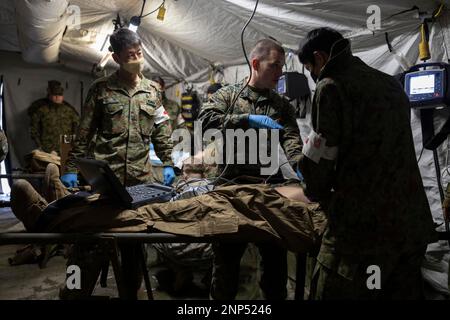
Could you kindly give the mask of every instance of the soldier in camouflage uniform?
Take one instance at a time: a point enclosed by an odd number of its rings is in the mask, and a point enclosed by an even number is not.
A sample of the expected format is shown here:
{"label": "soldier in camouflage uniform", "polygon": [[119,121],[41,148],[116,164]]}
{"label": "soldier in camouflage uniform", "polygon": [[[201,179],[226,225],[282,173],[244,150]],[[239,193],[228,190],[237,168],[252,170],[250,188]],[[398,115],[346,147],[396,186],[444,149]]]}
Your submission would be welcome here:
{"label": "soldier in camouflage uniform", "polygon": [[[289,160],[296,164],[301,155],[302,144],[298,127],[295,118],[295,110],[290,104],[273,90],[282,73],[285,57],[284,49],[274,41],[266,39],[258,42],[250,54],[252,74],[249,84],[236,99],[235,105],[231,105],[234,100],[245,84],[244,80],[234,85],[227,86],[217,91],[211,98],[209,103],[204,104],[199,116],[199,120],[203,121],[203,131],[210,128],[223,129],[280,129],[280,142]],[[234,299],[237,293],[240,261],[247,244],[219,244],[214,245],[214,266],[211,295],[215,299]],[[260,284],[266,299],[285,299],[287,292],[286,288],[287,278],[287,254],[286,250],[273,243],[262,243],[258,245],[262,257],[263,271]],[[261,175],[261,164],[241,164],[221,165],[219,172],[223,172],[221,176],[230,179],[245,175],[254,177],[260,182],[267,178],[270,183],[282,179],[278,167],[272,178]],[[242,183],[251,183],[256,179],[241,179]],[[266,141],[258,141],[258,146]],[[250,152],[246,152],[246,161]]]}
{"label": "soldier in camouflage uniform", "polygon": [[[76,158],[82,158],[87,156],[91,141],[95,135],[93,150],[95,159],[106,161],[123,185],[129,186],[153,181],[149,151],[149,146],[152,141],[156,153],[163,163],[164,184],[169,185],[173,182],[175,175],[172,165],[171,154],[173,146],[170,135],[169,117],[162,104],[162,92],[159,84],[145,78],[142,74],[144,60],[140,40],[136,33],[126,29],[118,29],[109,39],[114,52],[112,56],[115,61],[120,67],[118,71],[108,77],[96,80],[91,87],[84,105],[83,114],[74,146],[69,155],[61,181],[68,187],[73,187],[77,185],[77,177]],[[137,246],[121,246],[122,258],[125,277],[124,281],[127,285],[126,292],[127,298],[135,298],[142,279],[142,272],[136,257]],[[96,250],[92,249],[93,254],[81,255],[79,259],[72,255],[71,262],[78,260],[79,265],[85,266],[86,270],[90,270],[91,260],[97,261],[95,257]],[[64,298],[83,297],[88,293],[84,290],[72,293],[64,289],[60,296]],[[89,277],[95,277],[95,273],[89,273]],[[86,253],[91,248],[86,248]]]}
{"label": "soldier in camouflage uniform", "polygon": [[[120,64],[120,70],[110,76],[95,81],[89,91],[84,107],[84,112],[74,146],[69,155],[65,172],[72,174],[77,173],[75,158],[86,156],[89,143],[96,133],[94,155],[96,159],[105,160],[122,183],[127,186],[153,181],[149,156],[149,146],[151,141],[154,145],[156,154],[162,161],[166,171],[171,169],[172,175],[166,174],[165,183],[170,184],[174,177],[172,166],[171,154],[173,145],[170,138],[169,117],[162,104],[162,92],[159,84],[144,77],[140,70],[143,60],[139,38],[133,32],[126,29],[120,29],[116,37],[112,38],[111,43],[114,50],[113,58]],[[117,37],[120,41],[121,37],[130,37],[131,45],[121,47],[112,43]],[[73,180],[73,174],[70,181],[64,175],[61,180],[70,187]]]}
{"label": "soldier in camouflage uniform", "polygon": [[[153,81],[158,83],[161,87],[162,95],[162,104],[164,108],[167,112],[170,119],[167,121],[170,125],[170,130],[171,134],[178,126],[178,121],[180,116],[181,118],[180,112],[180,108],[178,104],[174,101],[167,98],[165,92],[165,83],[163,79],[159,76],[151,77]],[[162,166],[157,164],[153,163],[152,170],[156,182],[162,183],[161,179],[162,175]]]}
{"label": "soldier in camouflage uniform", "polygon": [[[312,115],[313,129],[319,136],[308,138],[315,143],[303,146],[305,155],[299,163],[306,185],[305,194],[312,200],[319,201],[326,210],[329,226],[325,232],[314,272],[311,293],[312,299],[422,299],[421,263],[428,243],[434,240],[433,222],[415,155],[409,116],[410,110],[409,101],[401,86],[393,77],[371,68],[351,53],[350,42],[336,31],[328,28],[320,28],[310,32],[301,46],[299,56],[300,60],[318,82],[313,100]],[[369,290],[367,283],[374,271],[367,271],[370,265],[379,266],[381,273],[380,290]],[[318,144],[323,144],[326,148],[319,151]]]}
{"label": "soldier in camouflage uniform", "polygon": [[163,79],[159,76],[156,76],[152,78],[152,80],[160,84],[162,92],[162,104],[166,110],[169,115],[170,119],[169,121],[171,129],[171,131],[175,130],[178,126],[178,122],[180,115],[180,107],[178,103],[172,100],[168,99],[165,93],[165,83]]}
{"label": "soldier in camouflage uniform", "polygon": [[30,125],[31,137],[42,151],[49,153],[53,152],[60,153],[60,135],[71,135],[75,134],[79,123],[79,116],[75,108],[65,101],[63,95],[63,88],[60,82],[52,80],[48,82],[48,97],[43,99],[38,100],[32,103],[28,110],[28,113],[31,121]]}

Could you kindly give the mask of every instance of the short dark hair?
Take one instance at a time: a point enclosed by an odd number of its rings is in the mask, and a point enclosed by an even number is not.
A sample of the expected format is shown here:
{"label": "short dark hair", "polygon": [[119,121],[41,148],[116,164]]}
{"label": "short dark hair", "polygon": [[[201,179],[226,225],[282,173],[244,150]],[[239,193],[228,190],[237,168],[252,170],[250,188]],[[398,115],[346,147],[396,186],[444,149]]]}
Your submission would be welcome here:
{"label": "short dark hair", "polygon": [[152,81],[154,81],[158,83],[163,87],[165,86],[165,82],[162,77],[158,76],[153,76],[152,79]]}
{"label": "short dark hair", "polygon": [[121,28],[117,30],[110,36],[110,43],[114,53],[118,54],[124,49],[132,47],[137,45],[141,45],[141,41],[138,35],[134,32],[126,28]]}
{"label": "short dark hair", "polygon": [[212,94],[216,92],[217,91],[222,88],[222,84],[218,83],[213,83],[215,84],[211,84],[207,89],[207,94]]}
{"label": "short dark hair", "polygon": [[203,161],[200,163],[196,163],[195,158],[192,156],[183,161],[183,165],[182,170],[183,168],[183,173],[188,174],[199,174],[203,177],[204,177],[206,170],[206,166],[203,162]]}
{"label": "short dark hair", "polygon": [[344,39],[342,35],[337,31],[333,29],[326,27],[321,27],[313,30],[309,32],[304,40],[300,44],[298,56],[301,63],[304,64],[309,63],[314,64],[314,59],[313,52],[318,51],[324,51],[329,55],[334,44],[338,41]]}
{"label": "short dark hair", "polygon": [[251,49],[250,56],[250,60],[256,58],[263,60],[265,58],[269,55],[271,50],[275,50],[284,55],[285,51],[278,41],[277,43],[277,41],[270,39],[262,39],[257,42],[252,50]]}

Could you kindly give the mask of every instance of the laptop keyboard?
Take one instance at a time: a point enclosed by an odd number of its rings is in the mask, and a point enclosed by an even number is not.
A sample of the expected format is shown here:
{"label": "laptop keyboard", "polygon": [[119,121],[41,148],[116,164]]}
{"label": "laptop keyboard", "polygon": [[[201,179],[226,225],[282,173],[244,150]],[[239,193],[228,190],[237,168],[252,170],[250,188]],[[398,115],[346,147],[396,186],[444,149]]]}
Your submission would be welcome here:
{"label": "laptop keyboard", "polygon": [[155,188],[150,185],[142,184],[144,185],[138,185],[127,187],[126,189],[130,195],[133,199],[133,202],[151,200],[153,199],[156,200],[159,198],[167,195],[167,191],[165,191]]}

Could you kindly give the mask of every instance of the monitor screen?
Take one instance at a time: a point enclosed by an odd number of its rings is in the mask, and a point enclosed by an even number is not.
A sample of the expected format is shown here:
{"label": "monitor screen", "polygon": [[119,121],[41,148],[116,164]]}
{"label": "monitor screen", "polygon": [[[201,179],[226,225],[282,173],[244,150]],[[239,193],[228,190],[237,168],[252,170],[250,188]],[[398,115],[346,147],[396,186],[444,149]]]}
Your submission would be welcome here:
{"label": "monitor screen", "polygon": [[412,77],[411,76],[410,83],[410,90],[409,94],[413,95],[420,94],[434,93],[435,91],[435,74],[423,74],[425,75],[420,75]]}
{"label": "monitor screen", "polygon": [[278,94],[285,94],[286,92],[286,77],[287,76],[283,75],[279,78],[277,85],[277,90]]}
{"label": "monitor screen", "polygon": [[446,69],[428,69],[426,70],[422,70],[406,73],[404,81],[405,87],[405,91],[409,98],[412,108],[430,108],[443,103],[447,98]]}

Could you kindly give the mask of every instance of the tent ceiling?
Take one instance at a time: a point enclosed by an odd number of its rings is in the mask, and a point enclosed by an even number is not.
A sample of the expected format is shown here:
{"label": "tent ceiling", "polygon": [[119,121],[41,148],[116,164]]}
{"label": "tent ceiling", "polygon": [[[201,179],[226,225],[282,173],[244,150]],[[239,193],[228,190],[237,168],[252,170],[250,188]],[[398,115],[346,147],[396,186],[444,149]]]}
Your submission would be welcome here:
{"label": "tent ceiling", "polygon": [[[240,41],[240,31],[254,8],[255,0],[166,0],[166,14],[164,22],[156,19],[156,12],[143,19],[138,32],[143,41],[147,72],[160,74],[176,79],[184,79],[196,74],[204,76],[211,63],[219,63],[226,66],[244,63]],[[352,39],[353,47],[356,52],[366,52],[373,50],[379,54],[387,51],[383,32],[388,31],[393,44],[405,44],[412,35],[416,38],[420,21],[414,11],[382,21],[382,29],[373,34],[366,28],[366,21],[369,15],[366,11],[369,5],[377,4],[381,9],[381,16],[383,20],[391,15],[410,8],[415,4],[422,11],[432,12],[441,1],[417,0],[381,1],[365,0],[361,1],[339,0],[283,1],[261,0],[256,14],[245,34],[245,42],[248,50],[258,39],[269,36],[276,38],[287,48],[297,49],[299,42],[309,30],[321,26],[329,26],[337,29]],[[128,20],[135,15],[139,15],[142,4],[142,0],[73,0],[68,3],[80,7],[80,29],[68,29],[63,38],[60,49],[60,63],[89,73],[94,63],[98,62],[107,49],[108,43],[100,50],[107,37],[113,30],[113,20],[118,13],[123,20]],[[17,51],[21,50],[17,36],[15,6],[24,0],[2,0],[0,4],[0,50]],[[162,0],[148,0],[143,14],[154,10],[161,4]],[[379,61],[375,57],[371,57],[371,61]]]}

